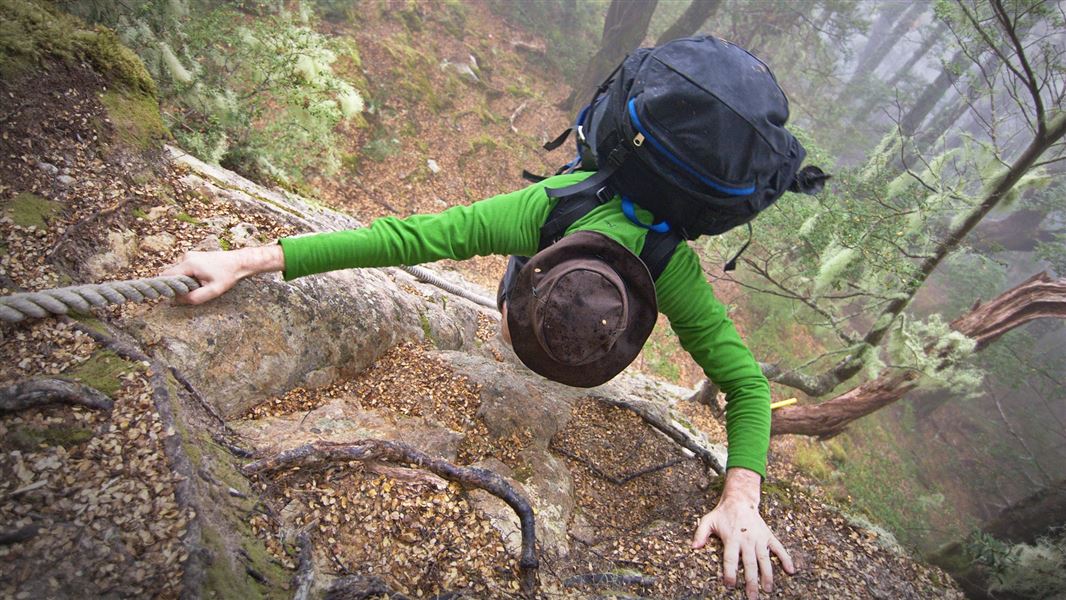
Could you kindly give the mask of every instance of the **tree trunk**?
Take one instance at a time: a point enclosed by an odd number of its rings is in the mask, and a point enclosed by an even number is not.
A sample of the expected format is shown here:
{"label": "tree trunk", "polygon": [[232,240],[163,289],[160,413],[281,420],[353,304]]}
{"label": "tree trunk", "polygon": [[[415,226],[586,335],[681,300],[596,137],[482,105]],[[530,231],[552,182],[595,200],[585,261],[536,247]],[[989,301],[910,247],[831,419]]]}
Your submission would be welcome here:
{"label": "tree trunk", "polygon": [[940,74],[926,89],[913,106],[901,120],[900,127],[903,135],[908,138],[912,137],[926,118],[933,110],[946,93],[951,89],[958,76],[954,73],[963,67],[968,59],[963,52],[958,51],[947,65],[945,65]]}
{"label": "tree trunk", "polygon": [[941,20],[932,32],[928,35],[919,48],[915,51],[904,65],[900,67],[892,77],[888,81],[886,85],[890,88],[894,88],[901,80],[909,74],[911,70],[936,44],[942,37],[947,28],[946,24]]}
{"label": "tree trunk", "polygon": [[[855,64],[860,65],[867,61],[884,42],[890,29],[907,7],[908,3],[886,3],[881,5],[883,8],[870,29],[870,34]],[[857,68],[852,73],[859,73]]]}
{"label": "tree trunk", "polygon": [[[840,433],[853,421],[895,402],[916,387],[919,376],[916,371],[903,371],[879,377],[830,400],[817,405],[782,408],[773,414],[771,435],[798,434],[828,438]],[[1037,318],[1066,318],[1066,277],[1054,281],[1045,273],[1041,273],[984,304],[978,304],[966,314],[951,323],[951,328],[977,341],[976,350],[981,350],[1008,331]]]}
{"label": "tree trunk", "polygon": [[570,112],[576,113],[591,97],[593,92],[628,53],[637,48],[643,40],[658,0],[613,0],[608,10],[604,25],[601,47],[591,59],[571,94],[564,103]]}
{"label": "tree trunk", "polygon": [[685,12],[665,31],[657,38],[656,45],[661,45],[671,40],[692,35],[697,32],[710,17],[714,15],[721,4],[722,0],[692,0]]}
{"label": "tree trunk", "polygon": [[[925,39],[919,48],[915,51],[904,65],[897,69],[894,75],[884,84],[888,90],[895,90],[900,81],[910,73],[912,68],[931,50],[942,37],[947,28],[946,24],[941,21],[936,27]],[[864,119],[880,106],[884,105],[885,97],[873,96],[860,107],[853,116],[857,120]]]}
{"label": "tree trunk", "polygon": [[920,2],[915,2],[908,7],[886,36],[881,40],[879,44],[868,52],[864,52],[864,59],[859,61],[848,83],[849,88],[868,77],[871,77],[879,66],[907,31],[913,27],[918,17],[925,9],[927,5]]}

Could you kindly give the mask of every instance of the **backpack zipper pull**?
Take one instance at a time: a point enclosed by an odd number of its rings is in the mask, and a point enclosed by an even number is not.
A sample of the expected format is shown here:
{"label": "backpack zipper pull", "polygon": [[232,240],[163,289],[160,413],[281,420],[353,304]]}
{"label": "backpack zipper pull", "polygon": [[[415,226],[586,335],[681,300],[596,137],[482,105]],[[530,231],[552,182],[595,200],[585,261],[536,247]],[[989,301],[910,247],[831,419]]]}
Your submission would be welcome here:
{"label": "backpack zipper pull", "polygon": [[634,138],[633,138],[632,142],[635,147],[641,147],[645,141],[645,137],[643,133],[638,132]]}

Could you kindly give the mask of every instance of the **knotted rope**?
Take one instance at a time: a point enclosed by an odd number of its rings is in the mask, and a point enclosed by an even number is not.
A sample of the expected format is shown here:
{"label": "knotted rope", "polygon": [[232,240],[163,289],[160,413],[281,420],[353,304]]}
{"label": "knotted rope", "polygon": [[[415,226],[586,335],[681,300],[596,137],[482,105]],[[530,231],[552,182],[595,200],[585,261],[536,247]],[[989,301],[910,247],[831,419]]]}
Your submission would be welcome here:
{"label": "knotted rope", "polygon": [[[200,287],[200,283],[191,277],[180,275],[82,285],[4,296],[0,296],[0,321],[19,322],[28,318],[42,318],[52,315],[65,315],[71,312],[87,313],[91,308],[99,308],[107,305],[154,300],[161,297],[172,298],[177,295],[184,295]],[[428,270],[417,267],[400,267],[420,280],[489,308],[497,308],[493,300],[471,293],[437,276]]]}

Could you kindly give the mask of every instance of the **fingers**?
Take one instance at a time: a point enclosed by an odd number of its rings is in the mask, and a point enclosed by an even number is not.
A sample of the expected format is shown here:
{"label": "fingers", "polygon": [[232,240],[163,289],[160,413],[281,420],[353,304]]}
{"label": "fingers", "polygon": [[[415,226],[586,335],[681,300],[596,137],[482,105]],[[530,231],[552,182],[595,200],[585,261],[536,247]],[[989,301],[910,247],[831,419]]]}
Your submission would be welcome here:
{"label": "fingers", "polygon": [[773,578],[772,567],[769,550],[760,544],[756,549],[756,554],[758,562],[759,576],[763,592],[770,593],[773,589]]}
{"label": "fingers", "polygon": [[208,284],[193,291],[185,295],[175,297],[175,301],[181,304],[187,304],[196,305],[201,304],[218,297],[225,293],[229,288],[225,283],[218,281],[213,281]]}
{"label": "fingers", "polygon": [[755,549],[754,545],[745,545],[740,552],[744,567],[745,585],[745,589],[749,600],[753,600],[758,598],[759,588],[758,578],[759,572]]}
{"label": "fingers", "polygon": [[713,528],[713,521],[709,512],[701,518],[695,533],[692,543],[692,549],[698,549],[704,547]]}
{"label": "fingers", "polygon": [[793,562],[789,554],[783,545],[775,536],[771,536],[769,546],[769,550],[773,552],[779,559],[785,572],[791,575],[795,574],[796,570]]}
{"label": "fingers", "polygon": [[732,539],[724,542],[723,559],[723,580],[726,586],[731,588],[735,586],[736,582],[738,562],[740,548],[738,543]]}

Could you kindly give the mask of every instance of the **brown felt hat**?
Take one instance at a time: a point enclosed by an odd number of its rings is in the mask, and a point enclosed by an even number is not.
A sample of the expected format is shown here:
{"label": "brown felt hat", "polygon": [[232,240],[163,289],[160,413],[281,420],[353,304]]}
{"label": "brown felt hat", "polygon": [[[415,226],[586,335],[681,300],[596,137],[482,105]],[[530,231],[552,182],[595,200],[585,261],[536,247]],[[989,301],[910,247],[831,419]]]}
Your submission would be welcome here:
{"label": "brown felt hat", "polygon": [[593,387],[609,381],[636,358],[653,328],[658,314],[653,281],[647,268],[637,256],[618,243],[599,233],[584,231],[572,234],[533,256],[519,273],[514,289],[508,299],[507,321],[515,353],[526,366],[547,378],[575,387]]}

